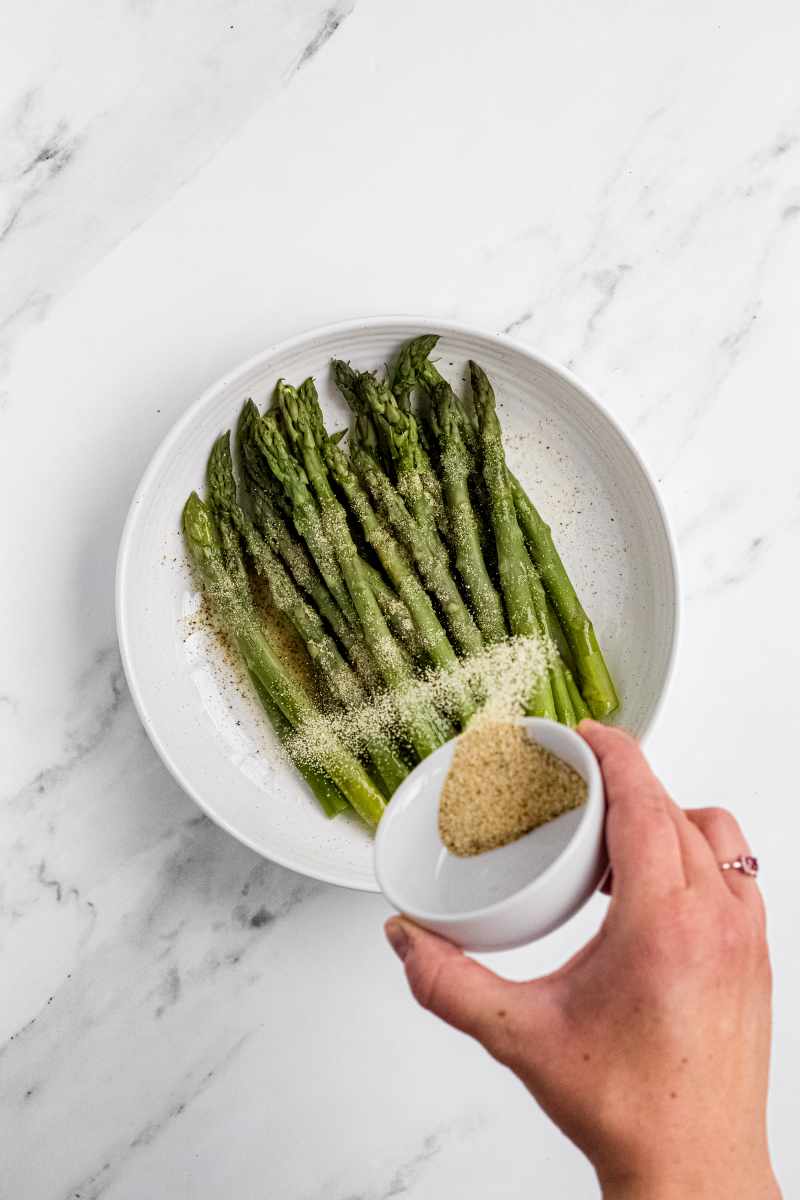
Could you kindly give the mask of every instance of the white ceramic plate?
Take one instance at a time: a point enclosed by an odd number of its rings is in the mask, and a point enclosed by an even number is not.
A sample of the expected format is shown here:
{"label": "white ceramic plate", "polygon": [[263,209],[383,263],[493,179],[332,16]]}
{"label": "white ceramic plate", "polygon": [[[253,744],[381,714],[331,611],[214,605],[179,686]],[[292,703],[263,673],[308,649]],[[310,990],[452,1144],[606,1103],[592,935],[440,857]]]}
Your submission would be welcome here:
{"label": "white ceramic plate", "polygon": [[443,334],[435,355],[440,370],[460,386],[467,358],[479,360],[494,384],[510,462],[552,528],[558,547],[596,628],[624,703],[616,719],[641,736],[647,731],[662,700],[674,657],[679,616],[675,549],[655,485],[632,445],[599,403],[567,372],[512,341],[454,324],[422,318],[374,318],[313,331],[256,356],[220,380],[189,408],[160,445],[136,492],[122,536],[117,567],[116,602],[119,639],[126,676],[141,719],[157,751],[176,779],[214,821],[259,853],[301,873],[343,886],[377,892],[370,836],[354,817],[326,821],[295,771],[276,755],[274,738],[251,695],[200,622],[192,621],[200,601],[191,579],[180,533],[180,509],[192,488],[202,492],[207,454],[216,435],[234,426],[243,402],[250,396],[263,408],[279,376],[296,383],[313,374],[331,430],[347,424],[347,410],[329,380],[329,360],[337,355],[360,369],[389,362],[403,341],[428,330]]}

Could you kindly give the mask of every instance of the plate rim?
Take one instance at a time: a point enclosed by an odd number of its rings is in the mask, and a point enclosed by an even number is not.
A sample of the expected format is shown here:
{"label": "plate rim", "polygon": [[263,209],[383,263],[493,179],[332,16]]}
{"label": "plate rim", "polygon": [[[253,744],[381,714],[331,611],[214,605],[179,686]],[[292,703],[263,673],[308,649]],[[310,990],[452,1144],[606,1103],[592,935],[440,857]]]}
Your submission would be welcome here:
{"label": "plate rim", "polygon": [[414,325],[422,332],[440,332],[491,340],[560,376],[586,398],[610,424],[636,462],[650,488],[665,534],[675,599],[670,647],[661,691],[639,739],[644,743],[660,716],[675,673],[683,611],[677,543],[658,483],[642,454],[617,418],[584,382],[567,367],[505,333],[495,333],[467,323],[411,314],[391,314],[347,319],[312,328],[280,340],[235,365],[202,391],[173,423],[152,454],[133,493],[120,536],[115,568],[114,601],[116,632],[125,679],[138,716],[153,748],[177,784],[217,826],[262,857],[287,869],[325,883],[373,894],[380,891],[377,881],[354,881],[347,873],[301,868],[283,853],[267,854],[254,840],[235,829],[228,820],[210,807],[187,780],[149,717],[141,692],[131,651],[125,609],[125,577],[138,510],[154,476],[188,428],[217,392],[239,377],[273,357],[291,351],[317,338],[345,335],[371,328]]}

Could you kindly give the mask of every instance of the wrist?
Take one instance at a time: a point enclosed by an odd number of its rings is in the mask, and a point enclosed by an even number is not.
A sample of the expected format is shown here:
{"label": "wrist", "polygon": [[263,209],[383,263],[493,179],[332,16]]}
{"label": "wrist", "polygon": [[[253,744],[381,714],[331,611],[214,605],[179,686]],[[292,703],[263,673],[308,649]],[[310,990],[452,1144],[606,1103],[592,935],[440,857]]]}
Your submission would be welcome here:
{"label": "wrist", "polygon": [[603,1200],[685,1200],[690,1196],[696,1200],[781,1200],[781,1191],[769,1163],[749,1171],[744,1176],[733,1170],[720,1171],[705,1169],[700,1165],[694,1170],[683,1165],[680,1169],[671,1168],[642,1175],[610,1178],[598,1173]]}

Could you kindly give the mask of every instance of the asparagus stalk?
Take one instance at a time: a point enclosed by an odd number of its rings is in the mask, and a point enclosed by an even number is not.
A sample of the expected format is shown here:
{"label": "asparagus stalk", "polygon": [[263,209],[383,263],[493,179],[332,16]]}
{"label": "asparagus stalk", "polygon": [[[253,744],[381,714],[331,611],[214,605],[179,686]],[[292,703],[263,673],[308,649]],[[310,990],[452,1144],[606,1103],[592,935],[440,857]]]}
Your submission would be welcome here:
{"label": "asparagus stalk", "polygon": [[[316,706],[297,680],[287,673],[274,649],[258,623],[243,568],[233,573],[226,569],[221,539],[226,527],[219,529],[209,508],[192,492],[183,510],[182,524],[188,550],[206,596],[223,628],[234,641],[249,671],[255,676],[295,730],[318,714]],[[332,739],[320,751],[320,765],[351,805],[368,824],[376,825],[384,809],[384,798],[361,764],[344,746]]]}
{"label": "asparagus stalk", "polygon": [[403,399],[397,400],[388,384],[380,383],[374,375],[355,372],[350,365],[333,359],[332,367],[336,383],[354,415],[351,442],[356,441],[382,468],[390,478],[397,478],[398,486],[418,520],[433,532],[447,533],[441,487],[427,454],[426,441],[411,411],[410,401],[415,365],[407,359],[398,363],[399,379],[398,386]]}
{"label": "asparagus stalk", "polygon": [[[393,634],[417,659],[424,652],[414,618],[405,602],[384,580],[379,570],[362,558],[363,567],[382,612]],[[298,389],[298,396],[303,405],[317,449],[322,457],[328,445],[337,446],[347,431],[342,430],[329,437],[326,431],[315,384],[313,378],[307,378]]]}
{"label": "asparagus stalk", "polygon": [[433,389],[435,424],[439,440],[442,484],[455,556],[455,564],[472,605],[480,631],[487,642],[503,640],[507,632],[501,601],[488,573],[481,548],[481,533],[468,490],[470,462],[461,434],[460,424],[451,388],[442,382]]}
{"label": "asparagus stalk", "polygon": [[[480,448],[497,549],[499,571],[509,624],[514,635],[544,638],[545,632],[536,615],[525,563],[525,547],[517,522],[510,490],[500,428],[495,409],[494,394],[488,379],[476,363],[470,362],[474,398],[479,424]],[[556,711],[549,678],[545,675],[536,685],[529,702],[529,709],[533,715],[556,718]]]}
{"label": "asparagus stalk", "polygon": [[353,427],[359,442],[388,473],[393,473],[392,455],[385,428],[378,428],[368,406],[360,395],[359,382],[359,374],[349,364],[339,360],[332,360],[332,371],[336,385],[349,407],[353,415]]}
{"label": "asparagus stalk", "polygon": [[405,602],[384,579],[380,571],[367,561],[361,558],[362,568],[389,628],[395,637],[409,652],[413,659],[419,659],[423,653],[422,643],[411,614]]}
{"label": "asparagus stalk", "polygon": [[[366,685],[373,691],[380,681],[371,658],[360,639],[360,625],[350,625],[333,599],[303,545],[290,532],[283,517],[275,508],[264,492],[251,490],[250,495],[256,525],[272,549],[283,561],[302,590],[307,593],[344,647],[351,662]],[[406,606],[383,579],[379,571],[366,561],[364,565],[371,587],[393,633],[415,656],[419,653],[419,642]]]}
{"label": "asparagus stalk", "polygon": [[358,615],[348,592],[335,552],[324,529],[320,512],[302,467],[290,455],[279,426],[277,414],[270,412],[260,417],[255,429],[255,439],[273,475],[281,484],[296,530],[304,540],[326,585],[346,619],[354,626],[358,626]]}
{"label": "asparagus stalk", "polygon": [[462,400],[428,357],[438,341],[438,336],[430,335],[414,339],[407,348],[415,367],[417,379],[429,401],[427,416],[428,422],[438,439],[437,419],[434,402],[435,395],[446,396],[453,418],[457,423],[469,464],[468,477],[469,486],[475,498],[474,511],[479,530],[482,536],[484,561],[490,576],[497,580],[498,574],[489,500],[480,465],[477,424],[473,415],[468,412]]}
{"label": "asparagus stalk", "polygon": [[415,624],[423,649],[433,664],[446,669],[457,667],[458,660],[427,594],[402,548],[376,513],[365,490],[351,468],[347,458],[338,446],[328,442],[322,450],[322,457],[330,475],[343,493],[350,509],[356,517],[368,542],[374,549],[388,577],[410,613]]}
{"label": "asparagus stalk", "polygon": [[[224,434],[214,443],[208,463],[207,476],[210,506],[215,513],[229,520],[243,540],[259,575],[266,583],[273,606],[287,617],[304,643],[323,683],[337,706],[345,710],[356,708],[365,703],[366,695],[357,677],[342,657],[334,640],[326,631],[320,616],[304,599],[278,557],[271,550],[238,503],[228,434]],[[366,739],[366,752],[380,780],[384,783],[386,794],[390,797],[408,773],[405,764],[386,738],[375,734]]]}
{"label": "asparagus stalk", "polygon": [[547,603],[547,625],[549,634],[556,647],[565,666],[574,674],[575,664],[573,656],[549,597],[546,597]]}
{"label": "asparagus stalk", "polygon": [[296,768],[304,779],[328,818],[332,818],[349,808],[347,801],[333,782],[323,773],[313,767],[307,762],[292,755],[289,747],[292,731],[292,727],[277,704],[273,700],[257,675],[248,669],[248,674],[261,704],[275,732],[278,739],[287,751]]}
{"label": "asparagus stalk", "polygon": [[[303,546],[292,537],[276,508],[269,491],[259,487],[263,475],[249,473],[256,515],[263,533],[273,526],[281,543],[276,550],[288,565],[298,583],[307,591],[331,626],[367,685],[374,689],[377,677],[371,658],[360,640],[360,624],[323,532],[313,497],[310,493],[299,514],[303,529],[298,527],[319,566],[324,565],[337,591],[336,603]],[[370,563],[364,563],[364,569],[382,612],[393,633],[414,656],[419,655],[419,642],[408,610]],[[294,507],[287,499],[283,488],[269,469],[263,450],[264,438],[271,435],[268,418],[262,419],[253,405],[253,412],[248,412],[246,428],[251,449],[247,461],[253,460],[253,445],[262,470],[281,494],[283,507],[291,521]],[[331,609],[332,602],[344,619],[337,620]],[[275,440],[275,454],[282,454],[280,442]],[[267,420],[267,429],[256,427],[263,420]],[[254,411],[256,424],[252,424]]]}
{"label": "asparagus stalk", "polygon": [[395,364],[390,385],[393,394],[400,408],[407,413],[412,413],[412,394],[419,381],[420,371],[438,341],[438,335],[423,335],[405,344],[401,350]]}
{"label": "asparagus stalk", "polygon": [[[392,632],[417,658],[421,654],[422,648],[413,617],[404,601],[385,582],[380,572],[362,557],[363,567],[373,592]],[[342,430],[329,437],[326,431],[315,384],[313,378],[307,378],[298,388],[298,396],[302,402],[319,454],[324,456],[325,447],[330,444],[336,447],[347,431]]]}
{"label": "asparagus stalk", "polygon": [[447,388],[454,413],[460,424],[462,439],[471,458],[475,458],[477,451],[477,425],[473,417],[467,411],[463,403],[429,357],[439,340],[438,335],[424,335],[410,341],[401,353],[401,361],[405,355],[411,366],[415,381],[430,398],[438,387]]}
{"label": "asparagus stalk", "polygon": [[[575,717],[576,724],[591,715],[573,675],[574,661],[569,647],[555,613],[549,600],[545,594],[546,607],[545,612],[548,633],[559,655]],[[536,571],[531,562],[529,570]]]}
{"label": "asparagus stalk", "polygon": [[[329,695],[337,707],[346,712],[354,710],[366,702],[367,696],[357,677],[341,656],[332,638],[326,633],[316,612],[304,601],[279,562],[271,558],[270,551],[256,534],[247,544],[259,575],[267,582],[274,607],[286,615],[303,641]],[[374,773],[386,797],[390,798],[409,773],[402,758],[385,735],[373,733],[366,736],[364,748]]]}
{"label": "asparagus stalk", "polygon": [[525,554],[525,564],[532,601],[538,624],[542,631],[551,653],[551,660],[547,670],[558,719],[562,724],[574,726],[576,722],[575,713],[568,685],[564,666],[558,654],[550,632],[550,624],[548,612],[547,597],[538,574],[529,557]]}
{"label": "asparagus stalk", "polygon": [[380,686],[380,678],[369,654],[360,639],[359,630],[350,625],[336,604],[303,546],[290,532],[283,518],[272,505],[265,493],[259,491],[250,493],[255,526],[273,553],[285,564],[298,586],[310,599],[344,648],[347,656],[364,684],[372,692]]}
{"label": "asparagus stalk", "polygon": [[[411,414],[413,410],[412,404],[413,394],[418,385],[420,368],[438,341],[438,335],[424,335],[407,344],[402,348],[394,365],[390,381],[391,390],[399,407],[403,412]],[[433,448],[425,422],[417,418],[419,442],[430,456]]]}
{"label": "asparagus stalk", "polygon": [[[602,717],[611,714],[619,705],[618,697],[591,622],[581,604],[552,539],[551,531],[536,509],[520,482],[511,474],[510,484],[518,522],[528,549],[540,575],[548,596],[555,608],[562,628],[574,657],[581,688],[593,716]],[[415,363],[417,379],[430,389],[443,380],[428,356],[436,343],[430,344],[430,337],[415,339],[408,347],[408,354]],[[474,454],[478,451],[478,428],[459,401],[462,437],[468,450]]]}
{"label": "asparagus stalk", "polygon": [[428,453],[420,442],[418,423],[414,415],[401,409],[388,384],[368,371],[358,375],[356,389],[361,403],[370,413],[377,429],[389,448],[393,463],[396,486],[421,528],[431,539],[438,538],[440,530],[447,535],[447,523],[440,481],[433,469]]}
{"label": "asparagus stalk", "polygon": [[407,552],[413,559],[428,590],[440,606],[450,633],[458,649],[465,654],[478,653],[483,647],[483,638],[453,579],[447,554],[435,533],[433,541],[418,525],[395,488],[371,456],[357,444],[351,451],[351,462],[356,473]]}
{"label": "asparagus stalk", "polygon": [[[277,390],[278,401],[288,438],[301,458],[306,476],[310,481],[319,502],[323,530],[334,551],[337,562],[360,620],[364,637],[388,688],[400,691],[412,682],[413,676],[409,663],[390,631],[375,597],[351,536],[344,511],[332,490],[315,438],[314,427],[316,419],[296,390],[281,382]],[[423,705],[420,710],[408,715],[405,722],[411,742],[419,757],[425,757],[444,742],[443,734],[435,710]]]}
{"label": "asparagus stalk", "polygon": [[[433,665],[445,670],[457,668],[458,659],[429,599],[404,551],[372,507],[368,496],[343,452],[333,442],[328,442],[321,453],[330,474],[343,493],[351,510],[359,521],[366,537],[375,550],[392,582],[404,600],[415,624],[422,650]],[[464,727],[474,713],[474,704],[465,698],[453,702],[459,723]]]}
{"label": "asparagus stalk", "polygon": [[555,609],[575,660],[582,693],[594,717],[598,718],[610,715],[619,705],[618,697],[590,619],[584,610],[566,571],[553,541],[550,528],[541,517],[519,482],[511,475],[510,487],[517,518],[530,554]]}
{"label": "asparagus stalk", "polygon": [[564,664],[563,668],[569,694],[575,717],[575,725],[580,724],[581,721],[591,716],[590,712],[574,678],[569,668]]}
{"label": "asparagus stalk", "polygon": [[270,471],[258,444],[257,431],[261,416],[252,399],[248,399],[241,410],[237,425],[237,443],[247,489],[254,497],[258,496],[276,512],[281,514],[284,518],[290,518],[290,508],[279,484]]}

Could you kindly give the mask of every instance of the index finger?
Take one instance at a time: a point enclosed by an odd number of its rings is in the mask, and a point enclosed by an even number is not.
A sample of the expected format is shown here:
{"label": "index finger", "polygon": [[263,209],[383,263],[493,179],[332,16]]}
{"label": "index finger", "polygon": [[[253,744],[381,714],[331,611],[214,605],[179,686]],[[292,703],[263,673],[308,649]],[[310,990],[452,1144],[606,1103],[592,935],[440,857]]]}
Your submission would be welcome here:
{"label": "index finger", "polygon": [[577,730],[596,755],[603,775],[607,804],[606,841],[613,874],[615,899],[657,897],[687,886],[679,836],[671,812],[671,803],[665,790],[650,768],[637,742],[624,731],[584,719]]}

